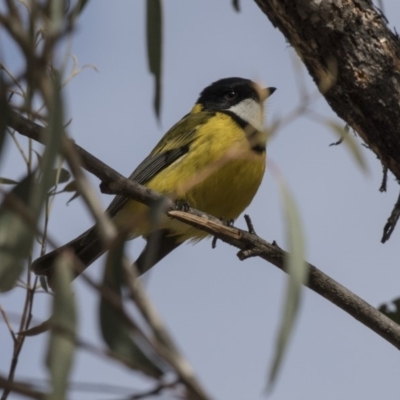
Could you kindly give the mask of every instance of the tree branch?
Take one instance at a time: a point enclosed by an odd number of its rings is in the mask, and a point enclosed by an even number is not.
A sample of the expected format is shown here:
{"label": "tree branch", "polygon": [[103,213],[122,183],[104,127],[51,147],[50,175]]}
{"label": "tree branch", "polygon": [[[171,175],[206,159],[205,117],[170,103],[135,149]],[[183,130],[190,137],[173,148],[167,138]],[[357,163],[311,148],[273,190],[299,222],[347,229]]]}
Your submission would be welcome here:
{"label": "tree branch", "polygon": [[385,16],[374,7],[371,0],[326,1],[306,0],[254,0],[274,25],[280,30],[291,45],[295,48],[318,87],[332,109],[357,132],[362,139],[374,152],[382,162],[400,182],[400,41],[398,35],[389,30]]}
{"label": "tree branch", "polygon": [[[240,249],[238,256],[241,260],[255,256],[259,256],[285,272],[285,259],[289,255],[274,243],[268,243],[253,232],[248,232],[225,225],[218,219],[202,212],[191,208],[187,212],[177,211],[173,201],[152,190],[140,185],[136,182],[127,179],[79,146],[75,145],[82,159],[84,168],[98,177],[102,182],[103,189],[107,189],[107,192],[126,196],[148,205],[165,198],[165,210],[170,216],[207,232],[221,240]],[[376,309],[311,264],[307,264],[309,271],[308,287],[340,308],[375,332],[398,349],[400,349],[400,326],[381,313]],[[13,112],[9,118],[8,125],[23,135],[35,140],[42,142],[41,138],[44,128]]]}

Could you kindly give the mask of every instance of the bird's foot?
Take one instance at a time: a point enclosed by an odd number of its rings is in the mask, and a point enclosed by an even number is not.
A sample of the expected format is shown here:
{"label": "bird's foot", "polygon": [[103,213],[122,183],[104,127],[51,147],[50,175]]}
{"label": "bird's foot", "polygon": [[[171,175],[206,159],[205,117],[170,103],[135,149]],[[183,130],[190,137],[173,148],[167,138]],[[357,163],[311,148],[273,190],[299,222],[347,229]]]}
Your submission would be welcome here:
{"label": "bird's foot", "polygon": [[190,204],[185,200],[181,199],[177,199],[175,202],[175,209],[178,211],[189,212],[190,210]]}

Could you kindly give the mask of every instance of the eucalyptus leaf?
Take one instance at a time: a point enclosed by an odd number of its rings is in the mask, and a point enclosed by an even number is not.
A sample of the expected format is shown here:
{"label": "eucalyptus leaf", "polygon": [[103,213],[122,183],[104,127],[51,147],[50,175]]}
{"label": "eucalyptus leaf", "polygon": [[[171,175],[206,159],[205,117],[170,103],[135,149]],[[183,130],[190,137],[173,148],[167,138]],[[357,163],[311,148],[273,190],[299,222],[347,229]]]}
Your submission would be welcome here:
{"label": "eucalyptus leaf", "polygon": [[[100,318],[101,332],[104,339],[110,350],[136,368],[148,375],[158,378],[162,375],[162,371],[147,357],[135,339],[136,333],[120,313],[110,303],[105,296],[101,296],[100,303]],[[114,248],[110,250],[107,259],[103,282],[103,286],[109,289],[118,296],[121,309],[123,309],[121,297],[121,289],[123,284],[122,261],[124,254],[124,242],[120,241]]]}
{"label": "eucalyptus leaf", "polygon": [[[47,196],[48,191],[54,184],[59,171],[53,168],[57,157],[60,152],[63,138],[63,104],[61,94],[61,83],[59,75],[55,73],[55,77],[53,83],[53,97],[52,106],[49,112],[49,120],[47,128],[45,130],[45,150],[41,162],[41,178],[40,183],[35,194],[35,213],[40,214],[42,206]],[[59,179],[63,178],[63,182],[69,179],[70,175],[68,171],[62,168],[59,177]]]}
{"label": "eucalyptus leaf", "polygon": [[13,207],[10,203],[18,201],[21,205],[25,206],[27,211],[30,211],[29,205],[31,200],[31,196],[34,183],[34,178],[32,174],[29,174],[16,185],[10,192],[5,195],[3,202],[0,207],[0,292],[11,290],[22,273],[25,259],[29,256],[34,237],[35,231]]}
{"label": "eucalyptus leaf", "polygon": [[0,157],[1,155],[3,146],[5,139],[7,126],[7,122],[9,111],[9,104],[7,100],[6,93],[6,89],[5,85],[3,81],[3,76],[0,70]]}
{"label": "eucalyptus leaf", "polygon": [[39,324],[29,328],[27,330],[21,331],[18,333],[22,335],[31,337],[32,336],[36,336],[44,333],[48,331],[52,326],[52,318],[50,317],[49,319]]}
{"label": "eucalyptus leaf", "polygon": [[78,186],[76,180],[72,180],[72,181],[65,185],[64,188],[52,194],[58,194],[71,192],[75,192],[73,196],[67,201],[67,205],[76,198],[80,196],[80,193],[76,190],[78,190]]}
{"label": "eucalyptus leaf", "polygon": [[37,151],[34,148],[33,151],[35,154],[36,155],[39,167],[40,168],[42,168],[43,162],[43,158],[41,154]]}
{"label": "eucalyptus leaf", "polygon": [[66,205],[68,205],[74,200],[80,196],[80,193],[79,192],[75,192],[73,196],[67,201]]}
{"label": "eucalyptus leaf", "polygon": [[49,292],[49,288],[48,286],[47,279],[43,276],[39,276],[39,278],[41,286],[45,292]]}
{"label": "eucalyptus leaf", "polygon": [[308,274],[307,264],[305,262],[305,250],[304,235],[297,206],[289,190],[283,182],[280,184],[285,219],[286,239],[289,252],[285,268],[288,274],[288,280],[283,310],[275,348],[274,356],[270,368],[267,387],[270,392],[279,372],[287,347],[290,337],[293,331],[294,323],[298,313],[303,285],[307,282]]}
{"label": "eucalyptus leaf", "polygon": [[155,80],[154,109],[156,115],[159,120],[160,116],[162,83],[162,55],[163,45],[162,40],[163,28],[162,11],[161,0],[147,0],[146,26],[147,28],[147,53],[150,72],[154,75]]}
{"label": "eucalyptus leaf", "polygon": [[71,175],[69,171],[63,168],[59,169],[53,169],[49,174],[48,178],[51,183],[51,187],[57,184],[61,184],[66,182],[70,179]]}
{"label": "eucalyptus leaf", "polygon": [[[52,389],[46,400],[55,400],[67,398],[66,394],[68,386],[68,380],[73,361],[75,346],[75,340],[77,321],[75,302],[71,284],[73,277],[73,256],[68,252],[63,252],[56,260],[54,265],[55,269],[53,285],[55,291],[53,299],[53,309],[52,316],[49,322],[52,328],[47,354],[46,363],[50,373]],[[43,328],[48,328],[46,324]]]}
{"label": "eucalyptus leaf", "polygon": [[65,185],[64,188],[60,191],[63,192],[76,192],[78,188],[78,186],[76,180],[74,180]]}
{"label": "eucalyptus leaf", "polygon": [[55,36],[60,34],[62,30],[63,24],[64,4],[64,0],[52,0],[50,3],[50,25],[51,33]]}
{"label": "eucalyptus leaf", "polygon": [[78,14],[82,13],[82,12],[89,2],[89,0],[78,0],[76,7],[74,11],[75,16],[76,15],[80,15]]}
{"label": "eucalyptus leaf", "polygon": [[[61,86],[59,78],[56,74],[54,81],[52,107],[49,111],[49,123],[46,129],[45,142],[46,146],[41,165],[42,172],[40,182],[36,185],[33,173],[28,175],[7,194],[0,208],[0,291],[7,291],[13,288],[23,269],[24,261],[30,254],[36,230],[36,226],[42,210],[49,189],[52,185],[52,181],[55,161],[61,147],[63,130],[63,113],[61,95]],[[24,208],[23,212],[29,217],[29,221],[22,217],[12,206],[12,201],[19,201]]]}
{"label": "eucalyptus leaf", "polygon": [[4,184],[8,185],[13,184],[17,184],[18,182],[14,180],[8,178],[0,177],[0,184]]}
{"label": "eucalyptus leaf", "polygon": [[[86,7],[89,2],[89,0],[77,0],[74,7],[69,13],[67,17],[68,23],[73,26],[76,24],[76,20]],[[69,2],[67,7],[66,12],[67,13],[69,9]]]}

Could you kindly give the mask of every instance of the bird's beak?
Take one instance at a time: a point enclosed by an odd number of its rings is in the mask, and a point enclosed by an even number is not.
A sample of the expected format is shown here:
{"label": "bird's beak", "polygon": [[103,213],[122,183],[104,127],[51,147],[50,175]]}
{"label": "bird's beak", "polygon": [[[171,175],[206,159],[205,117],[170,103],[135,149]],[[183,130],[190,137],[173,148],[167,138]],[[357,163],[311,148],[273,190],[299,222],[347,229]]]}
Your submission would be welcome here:
{"label": "bird's beak", "polygon": [[277,89],[274,87],[269,87],[260,90],[260,97],[261,101],[264,101],[274,93]]}

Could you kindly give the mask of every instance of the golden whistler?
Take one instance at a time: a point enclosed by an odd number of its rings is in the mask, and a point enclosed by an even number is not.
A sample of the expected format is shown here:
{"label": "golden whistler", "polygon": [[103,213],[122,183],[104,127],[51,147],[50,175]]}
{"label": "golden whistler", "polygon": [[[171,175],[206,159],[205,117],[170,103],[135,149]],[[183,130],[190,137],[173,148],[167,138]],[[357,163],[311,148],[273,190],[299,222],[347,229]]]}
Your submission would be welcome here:
{"label": "golden whistler", "polygon": [[[264,126],[264,101],[277,89],[269,87],[264,89],[250,80],[241,78],[226,78],[213,83],[202,91],[193,109],[171,128],[131,175],[131,179],[162,194],[168,195],[195,208],[224,220],[235,220],[248,206],[257,192],[265,171],[266,151],[266,134]],[[184,242],[190,239],[196,241],[206,237],[206,233],[165,216],[155,223],[151,222],[150,209],[145,205],[121,196],[115,196],[106,211],[119,229],[130,230],[129,240],[142,236],[147,240],[147,244],[136,262],[139,273],[143,273]],[[98,230],[94,226],[67,244],[35,260],[33,264],[33,271],[37,274],[46,276],[51,281],[54,260],[62,249],[70,247],[86,268],[105,252]]]}

